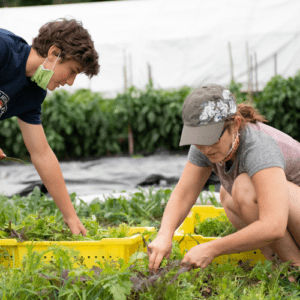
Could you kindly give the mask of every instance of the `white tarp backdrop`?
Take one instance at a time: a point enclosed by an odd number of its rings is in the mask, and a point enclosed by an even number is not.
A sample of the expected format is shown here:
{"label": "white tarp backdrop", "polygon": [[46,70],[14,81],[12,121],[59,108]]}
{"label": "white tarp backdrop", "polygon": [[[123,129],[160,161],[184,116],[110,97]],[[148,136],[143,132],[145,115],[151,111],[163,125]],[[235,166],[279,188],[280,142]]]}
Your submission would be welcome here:
{"label": "white tarp backdrop", "polygon": [[[113,95],[124,90],[124,65],[126,65],[127,84],[143,89],[149,80],[149,72],[148,63],[151,67],[151,74],[155,88],[178,88],[184,85],[195,87],[208,83],[229,84],[231,77],[229,42],[230,42],[233,64],[233,73],[235,81],[243,83],[244,88],[248,88],[248,75],[252,74],[252,84],[256,89],[256,77],[261,90],[275,73],[275,53],[277,73],[285,77],[294,76],[300,68],[300,0],[143,0],[58,5],[33,7],[0,8],[0,27],[9,30],[22,37],[30,44],[43,24],[61,17],[74,18],[82,22],[84,26],[90,33],[100,56],[101,73],[90,81],[85,75],[79,75],[70,91],[81,88],[89,88],[93,91]],[[253,71],[248,73],[252,61]],[[257,61],[257,73],[253,70]]]}

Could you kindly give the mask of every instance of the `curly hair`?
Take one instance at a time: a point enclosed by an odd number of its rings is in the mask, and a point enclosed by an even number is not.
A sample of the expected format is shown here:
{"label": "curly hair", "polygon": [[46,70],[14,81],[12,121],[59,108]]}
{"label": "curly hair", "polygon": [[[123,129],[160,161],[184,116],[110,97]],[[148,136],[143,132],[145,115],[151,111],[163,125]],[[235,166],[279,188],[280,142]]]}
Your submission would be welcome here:
{"label": "curly hair", "polygon": [[258,109],[254,108],[249,102],[243,102],[245,103],[240,103],[237,107],[237,111],[235,115],[230,118],[226,119],[226,124],[230,124],[235,122],[234,121],[237,116],[241,117],[241,124],[239,130],[240,134],[245,127],[247,123],[252,123],[254,124],[258,122],[266,123],[268,122],[266,118],[259,113]]}
{"label": "curly hair", "polygon": [[92,40],[90,35],[87,30],[83,28],[82,23],[74,19],[69,20],[62,18],[47,23],[40,28],[38,36],[33,39],[32,48],[36,50],[38,54],[43,57],[47,57],[49,48],[54,45],[61,50],[60,57],[62,62],[67,61],[72,59],[81,64],[84,73],[90,78],[99,73],[100,67],[98,63],[98,59],[99,57],[94,47],[94,43]]}

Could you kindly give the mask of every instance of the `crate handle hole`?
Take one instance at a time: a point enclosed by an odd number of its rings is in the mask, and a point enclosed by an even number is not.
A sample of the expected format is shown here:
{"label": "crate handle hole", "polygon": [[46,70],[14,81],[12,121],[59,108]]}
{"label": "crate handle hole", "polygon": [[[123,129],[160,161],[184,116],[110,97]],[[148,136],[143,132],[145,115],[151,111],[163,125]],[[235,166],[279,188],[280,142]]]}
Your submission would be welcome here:
{"label": "crate handle hole", "polygon": [[256,254],[256,251],[254,251],[254,254]]}

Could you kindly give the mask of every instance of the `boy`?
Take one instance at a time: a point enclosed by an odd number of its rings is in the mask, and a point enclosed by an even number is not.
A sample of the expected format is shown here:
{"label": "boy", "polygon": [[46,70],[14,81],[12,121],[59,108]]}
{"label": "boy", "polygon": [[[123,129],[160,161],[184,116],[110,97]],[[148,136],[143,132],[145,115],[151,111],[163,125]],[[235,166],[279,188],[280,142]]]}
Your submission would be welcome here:
{"label": "boy", "polygon": [[[38,35],[30,46],[20,37],[4,29],[0,29],[0,121],[14,116],[18,116],[18,121],[26,147],[30,154],[31,160],[43,182],[63,215],[63,220],[69,227],[73,234],[81,234],[86,235],[86,230],[80,221],[71,202],[58,161],[47,141],[41,122],[41,105],[45,98],[47,88],[51,91],[60,86],[72,85],[77,75],[82,72],[91,78],[99,73],[98,55],[94,48],[94,44],[87,30],[83,28],[81,23],[75,20],[60,19],[53,22],[49,22],[41,27]],[[6,156],[0,148],[0,159]]]}

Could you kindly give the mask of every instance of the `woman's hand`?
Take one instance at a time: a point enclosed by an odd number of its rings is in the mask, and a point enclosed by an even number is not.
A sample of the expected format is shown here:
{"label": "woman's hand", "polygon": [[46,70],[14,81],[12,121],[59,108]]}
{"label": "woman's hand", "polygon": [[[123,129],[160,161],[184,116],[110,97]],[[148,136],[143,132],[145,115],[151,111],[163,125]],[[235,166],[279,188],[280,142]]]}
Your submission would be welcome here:
{"label": "woman's hand", "polygon": [[0,149],[0,159],[5,158],[3,157],[7,157],[6,156],[1,148]]}
{"label": "woman's hand", "polygon": [[163,234],[158,234],[155,240],[150,243],[147,248],[147,252],[149,259],[149,269],[152,271],[157,271],[158,268],[163,258],[165,257],[168,259],[170,256],[172,248],[172,237],[167,237]]}
{"label": "woman's hand", "polygon": [[86,236],[87,229],[86,231],[85,227],[82,224],[79,218],[77,216],[74,218],[69,219],[63,218],[63,219],[65,223],[70,229],[73,234],[75,234],[79,235],[80,233],[84,236]]}
{"label": "woman's hand", "polygon": [[201,268],[203,269],[207,267],[212,261],[215,257],[215,256],[210,246],[208,241],[208,243],[203,243],[196,246],[195,246],[188,251],[184,257],[181,263],[184,264],[190,265],[195,268]]}

